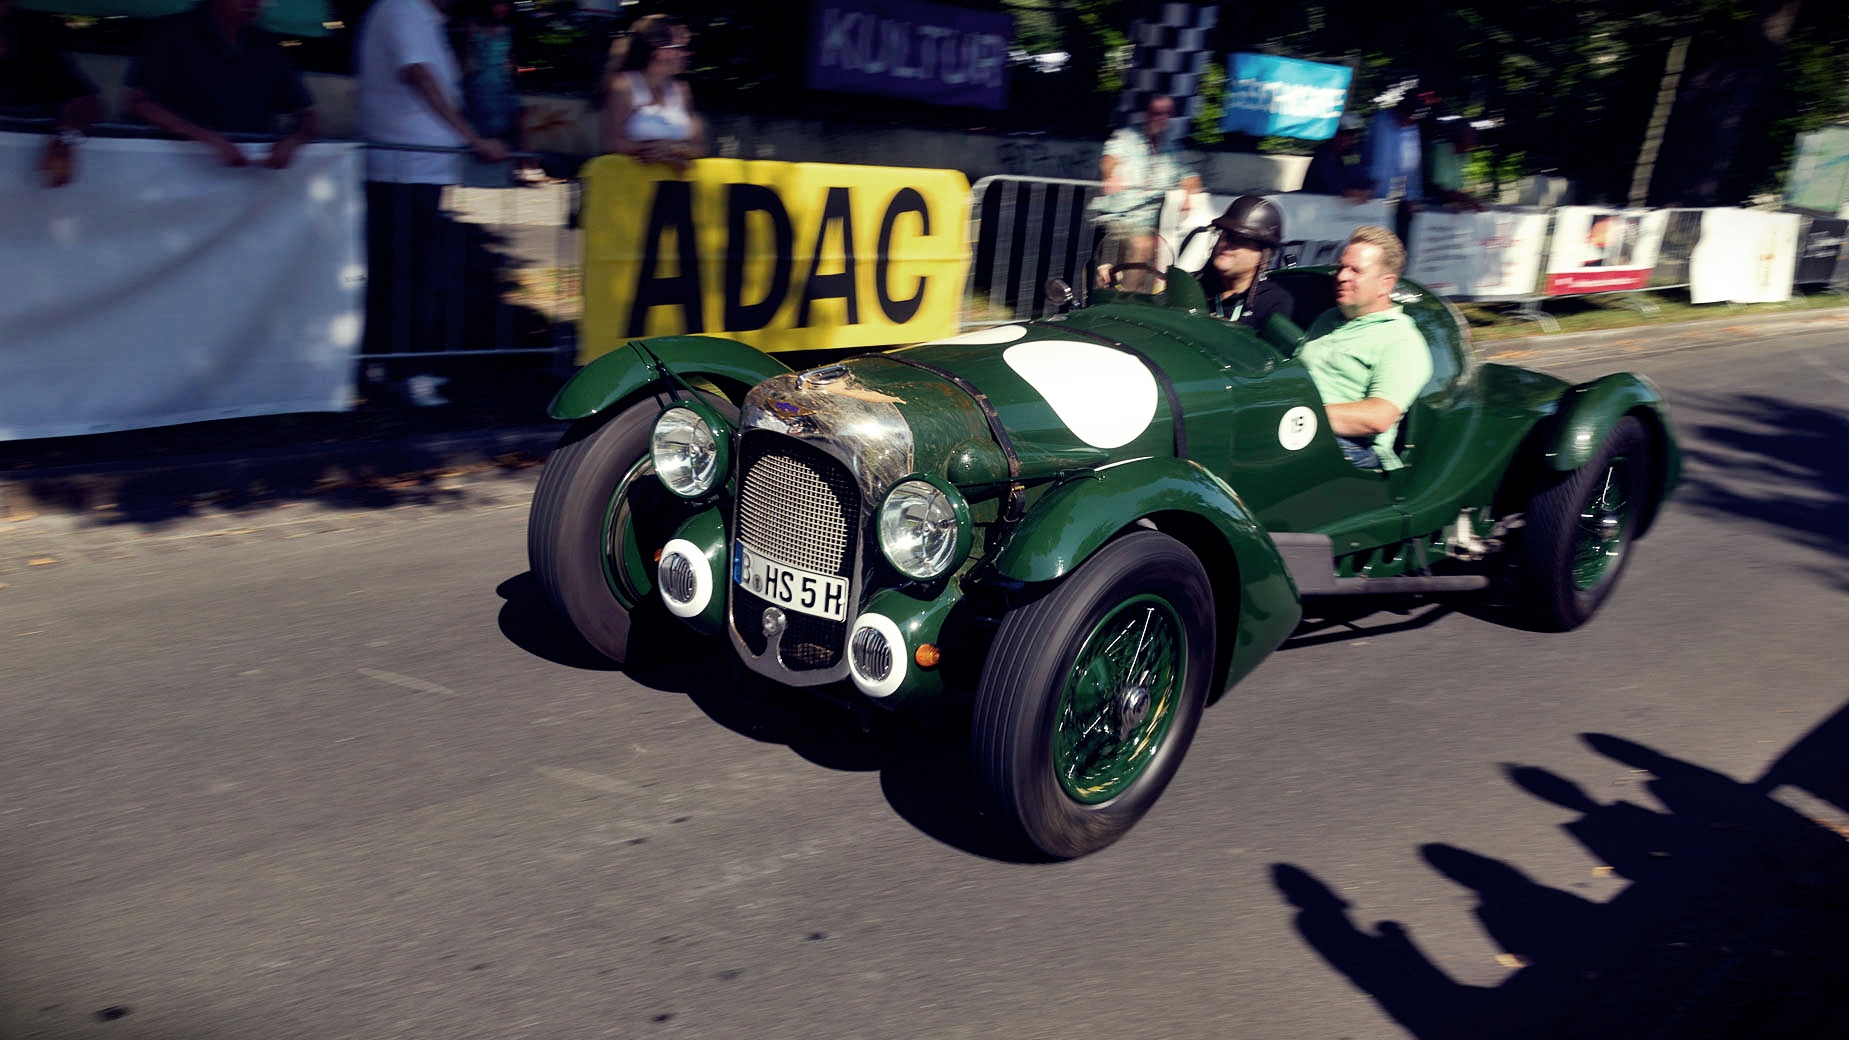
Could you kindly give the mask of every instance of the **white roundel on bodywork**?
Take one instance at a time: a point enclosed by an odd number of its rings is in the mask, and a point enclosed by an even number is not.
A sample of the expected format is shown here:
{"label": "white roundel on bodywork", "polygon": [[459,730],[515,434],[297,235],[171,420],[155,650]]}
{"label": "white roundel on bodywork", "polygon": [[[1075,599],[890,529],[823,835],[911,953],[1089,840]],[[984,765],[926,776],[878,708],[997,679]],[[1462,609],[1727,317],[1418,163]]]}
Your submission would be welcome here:
{"label": "white roundel on bodywork", "polygon": [[1084,443],[1095,448],[1115,448],[1133,441],[1147,429],[1157,410],[1158,390],[1154,377],[1141,361],[1126,352],[1096,343],[1062,340],[1037,340],[1008,347],[1003,358],[1020,377],[1041,394],[1067,428]]}

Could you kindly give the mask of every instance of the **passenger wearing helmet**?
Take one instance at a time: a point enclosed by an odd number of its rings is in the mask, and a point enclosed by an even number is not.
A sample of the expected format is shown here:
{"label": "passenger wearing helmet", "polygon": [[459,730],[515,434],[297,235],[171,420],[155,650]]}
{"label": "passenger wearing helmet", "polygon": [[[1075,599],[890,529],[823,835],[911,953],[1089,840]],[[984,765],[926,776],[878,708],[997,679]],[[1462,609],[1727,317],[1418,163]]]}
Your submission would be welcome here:
{"label": "passenger wearing helmet", "polygon": [[1283,241],[1283,223],[1280,209],[1270,201],[1254,194],[1236,198],[1224,213],[1210,223],[1220,231],[1210,259],[1199,277],[1213,314],[1261,331],[1273,313],[1289,318],[1295,302],[1288,291],[1264,277],[1275,251]]}

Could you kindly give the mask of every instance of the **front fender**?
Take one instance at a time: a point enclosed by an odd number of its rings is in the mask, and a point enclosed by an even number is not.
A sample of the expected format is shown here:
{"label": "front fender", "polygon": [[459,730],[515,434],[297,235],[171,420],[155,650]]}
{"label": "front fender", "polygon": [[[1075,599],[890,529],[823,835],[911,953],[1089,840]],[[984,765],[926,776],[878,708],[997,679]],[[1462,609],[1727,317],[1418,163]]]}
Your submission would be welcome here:
{"label": "front fender", "polygon": [[[748,388],[773,376],[790,372],[789,368],[763,352],[739,342],[707,336],[670,336],[645,341],[647,349],[670,371],[679,376],[702,376]],[[554,419],[572,420],[594,415],[635,394],[657,379],[655,371],[641,350],[633,342],[600,357],[581,370],[559,390],[547,410]]]}
{"label": "front fender", "polygon": [[1627,414],[1638,414],[1651,438],[1655,456],[1653,472],[1657,502],[1664,500],[1679,483],[1682,466],[1681,452],[1668,417],[1666,402],[1657,387],[1645,377],[1631,373],[1616,373],[1573,387],[1560,398],[1556,426],[1544,456],[1546,463],[1557,472],[1570,472],[1589,462],[1616,423]]}
{"label": "front fender", "polygon": [[1120,532],[1138,520],[1147,520],[1189,545],[1202,562],[1214,584],[1221,638],[1218,658],[1225,688],[1238,681],[1284,640],[1302,619],[1297,589],[1274,543],[1230,487],[1196,462],[1169,458],[1150,458],[1110,467],[1069,480],[1044,494],[991,559],[993,570],[1005,579],[1025,583],[1051,581],[1071,572]]}

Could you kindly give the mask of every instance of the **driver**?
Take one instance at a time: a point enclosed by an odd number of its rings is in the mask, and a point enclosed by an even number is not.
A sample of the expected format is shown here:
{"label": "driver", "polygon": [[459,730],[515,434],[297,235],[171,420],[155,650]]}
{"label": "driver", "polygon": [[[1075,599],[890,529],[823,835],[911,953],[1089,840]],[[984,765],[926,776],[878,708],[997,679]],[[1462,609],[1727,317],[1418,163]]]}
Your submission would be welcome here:
{"label": "driver", "polygon": [[1235,199],[1210,225],[1220,231],[1208,264],[1201,272],[1200,281],[1213,314],[1260,331],[1273,314],[1290,318],[1295,303],[1289,291],[1265,277],[1275,251],[1283,241],[1283,220],[1278,205],[1260,196],[1246,194]]}
{"label": "driver", "polygon": [[1298,352],[1324,402],[1328,423],[1347,459],[1361,468],[1392,470],[1402,466],[1392,447],[1402,417],[1434,373],[1430,350],[1414,322],[1390,296],[1405,265],[1405,248],[1394,232],[1379,226],[1357,227],[1343,249],[1335,279],[1336,306],[1320,315],[1307,331],[1307,342]]}

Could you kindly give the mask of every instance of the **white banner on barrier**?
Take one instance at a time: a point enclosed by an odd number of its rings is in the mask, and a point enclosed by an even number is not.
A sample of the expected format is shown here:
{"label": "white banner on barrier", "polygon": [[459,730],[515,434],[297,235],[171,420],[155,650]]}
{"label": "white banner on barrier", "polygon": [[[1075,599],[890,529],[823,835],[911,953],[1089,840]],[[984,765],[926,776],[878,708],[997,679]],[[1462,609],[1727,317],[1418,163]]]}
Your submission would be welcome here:
{"label": "white banner on barrier", "polygon": [[1667,211],[1617,210],[1588,207],[1563,207],[1555,211],[1555,226],[1550,246],[1543,291],[1547,295],[1569,295],[1646,289],[1656,262],[1667,220]]}
{"label": "white banner on barrier", "polygon": [[1532,296],[1538,284],[1542,249],[1546,237],[1547,213],[1541,212],[1492,211],[1459,213],[1425,209],[1413,215],[1408,246],[1410,257],[1407,277],[1444,296],[1468,299],[1485,299]]}
{"label": "white banner on barrier", "polygon": [[1689,261],[1690,301],[1695,304],[1726,301],[1738,303],[1778,302],[1791,298],[1800,222],[1797,214],[1723,208],[1703,209],[1700,234]]}
{"label": "white banner on barrier", "polygon": [[349,409],[362,326],[365,271],[361,240],[360,148],[323,142],[300,150],[289,170],[274,171],[260,165],[268,146],[248,149],[257,162],[245,168],[223,168],[205,149],[190,142],[94,139],[80,145],[76,182],[60,189],[43,188],[34,167],[46,139],[40,135],[0,133],[0,343],[0,440],[77,435],[250,415]]}
{"label": "white banner on barrier", "polygon": [[1293,255],[1298,266],[1331,265],[1337,263],[1343,246],[1356,228],[1365,225],[1394,227],[1388,204],[1385,200],[1372,200],[1356,203],[1341,197],[1294,192],[1265,196],[1281,208],[1284,218],[1285,253]]}

